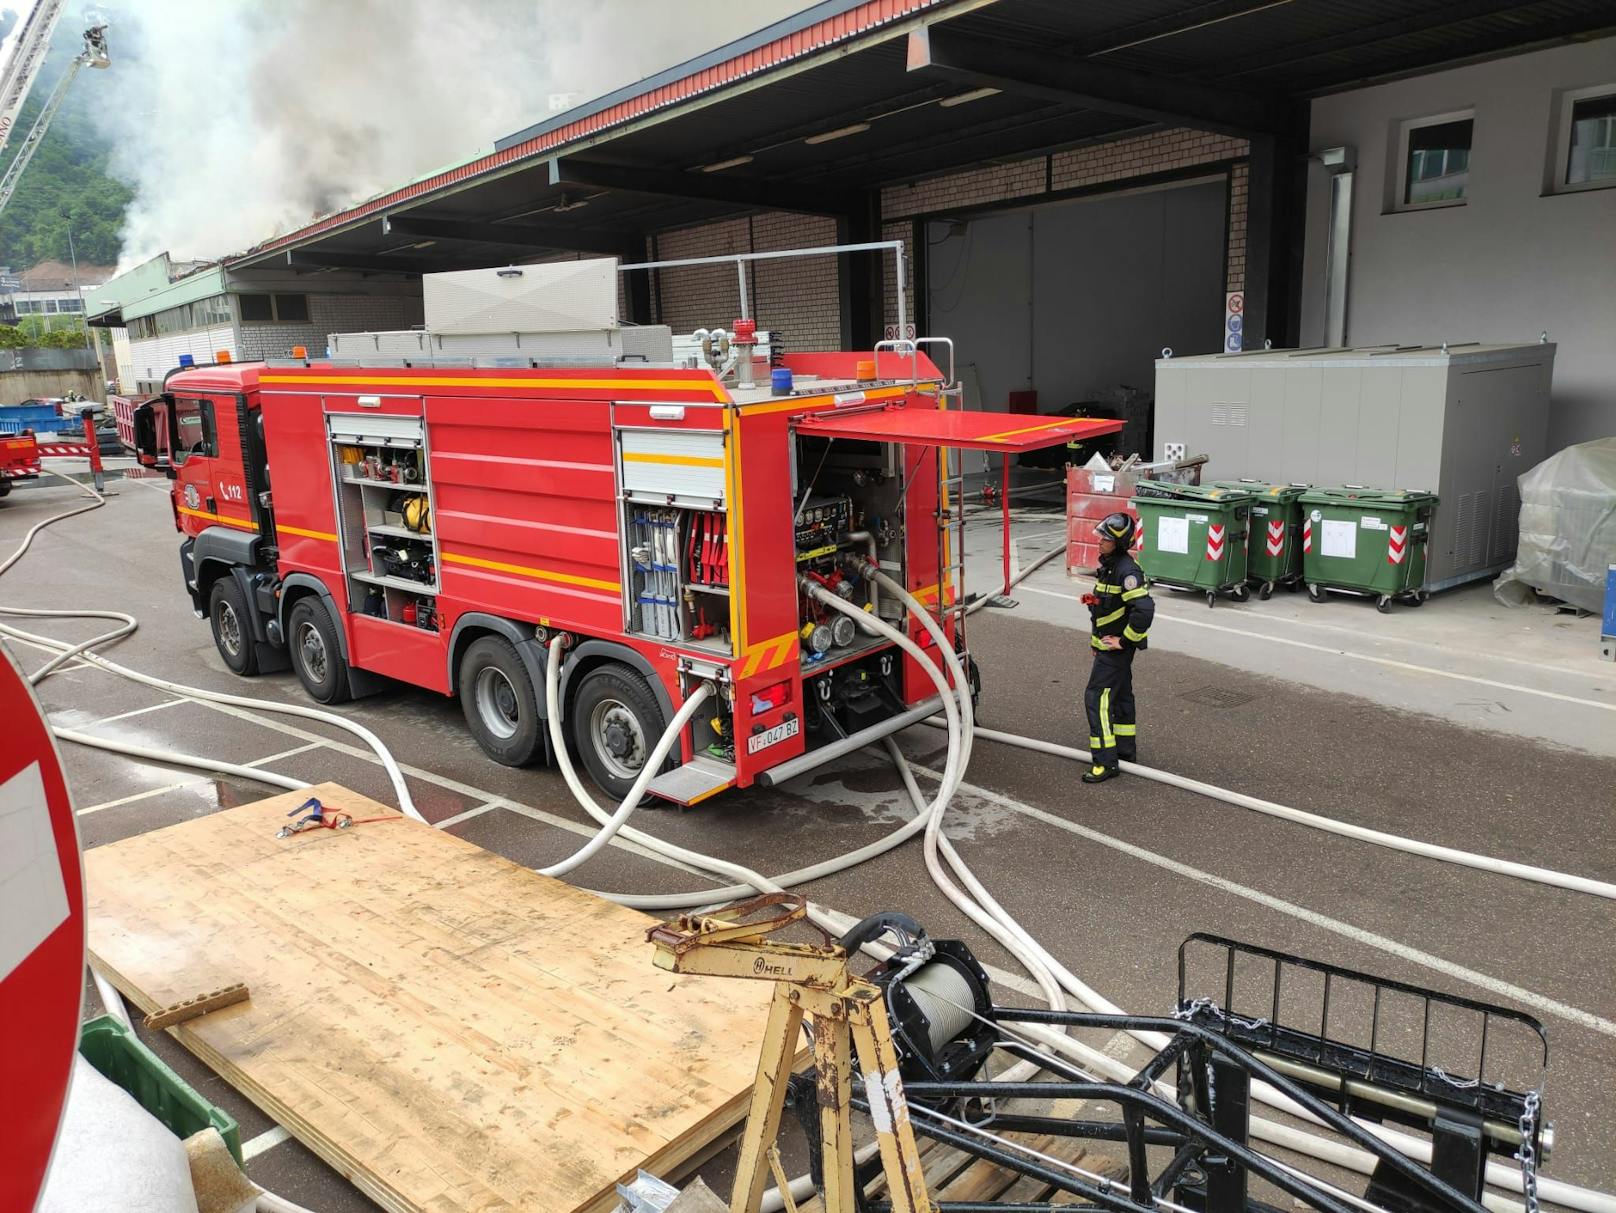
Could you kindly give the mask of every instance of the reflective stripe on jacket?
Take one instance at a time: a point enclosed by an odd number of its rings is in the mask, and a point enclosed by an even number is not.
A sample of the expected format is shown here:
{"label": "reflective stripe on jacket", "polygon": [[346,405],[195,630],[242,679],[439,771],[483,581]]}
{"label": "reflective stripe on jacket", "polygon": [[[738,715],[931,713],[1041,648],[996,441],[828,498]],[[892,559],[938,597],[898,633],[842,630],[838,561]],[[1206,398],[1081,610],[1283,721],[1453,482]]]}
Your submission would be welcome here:
{"label": "reflective stripe on jacket", "polygon": [[1104,650],[1103,637],[1119,636],[1127,648],[1144,647],[1154,614],[1154,603],[1149,592],[1150,583],[1143,570],[1129,554],[1119,552],[1108,561],[1102,560],[1097,572],[1095,591],[1099,603],[1090,607],[1092,623],[1091,647]]}

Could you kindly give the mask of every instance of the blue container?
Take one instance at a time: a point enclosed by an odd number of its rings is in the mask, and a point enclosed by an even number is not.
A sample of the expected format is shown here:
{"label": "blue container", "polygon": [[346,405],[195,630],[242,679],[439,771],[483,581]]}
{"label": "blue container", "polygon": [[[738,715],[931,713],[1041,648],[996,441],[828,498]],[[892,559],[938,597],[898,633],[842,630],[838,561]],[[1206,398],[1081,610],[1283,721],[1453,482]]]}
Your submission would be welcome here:
{"label": "blue container", "polygon": [[779,368],[771,370],[771,394],[778,396],[790,395],[793,390],[793,378],[791,370],[787,368]]}
{"label": "blue container", "polygon": [[1608,569],[1602,628],[1602,638],[1616,639],[1616,564],[1611,564]]}
{"label": "blue container", "polygon": [[24,429],[31,429],[37,432],[56,432],[64,427],[83,426],[74,418],[63,418],[57,411],[54,405],[13,405],[0,407],[0,434],[18,434]]}

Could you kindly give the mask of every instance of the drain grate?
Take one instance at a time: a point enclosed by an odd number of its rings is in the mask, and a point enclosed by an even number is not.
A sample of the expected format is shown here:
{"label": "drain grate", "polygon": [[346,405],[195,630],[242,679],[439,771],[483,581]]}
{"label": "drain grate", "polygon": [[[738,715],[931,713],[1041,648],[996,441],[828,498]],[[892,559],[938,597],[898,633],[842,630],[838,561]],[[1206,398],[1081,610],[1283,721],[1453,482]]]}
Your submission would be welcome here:
{"label": "drain grate", "polygon": [[1179,698],[1201,705],[1216,708],[1233,708],[1252,702],[1256,696],[1209,685],[1183,693]]}

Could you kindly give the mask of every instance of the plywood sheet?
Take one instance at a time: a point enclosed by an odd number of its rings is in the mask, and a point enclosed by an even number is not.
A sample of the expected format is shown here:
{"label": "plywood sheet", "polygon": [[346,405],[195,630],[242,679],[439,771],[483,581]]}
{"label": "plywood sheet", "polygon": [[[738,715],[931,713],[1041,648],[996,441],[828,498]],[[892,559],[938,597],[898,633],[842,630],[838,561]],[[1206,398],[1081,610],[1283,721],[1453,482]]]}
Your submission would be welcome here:
{"label": "plywood sheet", "polygon": [[[250,986],[251,1000],[171,1029],[176,1038],[385,1208],[399,1211],[600,1210],[612,1207],[614,1183],[640,1166],[666,1174],[744,1116],[772,988],[764,983],[672,975],[653,967],[644,933],[651,920],[411,820],[400,819],[277,839],[274,834],[308,793],[294,792],[91,850],[86,856],[92,958],[128,998],[147,1012],[239,980]],[[328,806],[359,817],[398,816],[377,803],[328,783],[310,790]]]}

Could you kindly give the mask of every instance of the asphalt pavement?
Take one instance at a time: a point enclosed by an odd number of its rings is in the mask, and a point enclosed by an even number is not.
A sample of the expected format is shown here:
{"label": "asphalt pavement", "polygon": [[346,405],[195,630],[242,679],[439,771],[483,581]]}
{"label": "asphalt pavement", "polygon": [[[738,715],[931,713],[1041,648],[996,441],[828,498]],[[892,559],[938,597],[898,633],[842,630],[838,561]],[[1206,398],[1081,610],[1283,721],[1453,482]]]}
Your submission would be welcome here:
{"label": "asphalt pavement", "polygon": [[[985,885],[1073,971],[1129,1011],[1168,1013],[1177,995],[1177,947],[1192,932],[1209,932],[1523,1010],[1543,1021],[1552,1045],[1544,1105],[1559,1134],[1546,1177],[1616,1189],[1616,1006],[1616,917],[1609,902],[1403,854],[1277,820],[1134,776],[1087,788],[1075,762],[981,741],[948,822],[949,835]],[[1290,652],[1295,677],[1272,676],[1195,656],[1192,628],[1164,638],[1136,661],[1141,760],[1166,770],[1376,829],[1604,879],[1616,879],[1616,772],[1608,756],[1403,709],[1411,686],[1431,676],[1386,666],[1355,695],[1309,685],[1311,652]],[[165,483],[117,482],[108,507],[49,529],[0,587],[0,603],[29,607],[112,606],[138,615],[142,628],[111,651],[119,662],[195,685],[299,703],[308,702],[290,674],[243,682],[226,671],[182,588]],[[570,853],[594,829],[552,770],[511,770],[487,760],[465,732],[456,702],[402,686],[343,709],[378,733],[406,762],[413,797],[429,820],[517,861],[540,866]],[[43,682],[38,693],[53,722],[136,742],[201,752],[391,799],[384,774],[352,736],[306,721],[185,702],[80,665]],[[728,793],[689,812],[646,810],[636,824],[672,841],[775,873],[864,844],[895,828],[912,811],[894,770],[878,755],[862,755],[778,789]],[[985,672],[979,724],[1081,748],[1087,739],[1079,702],[1089,660],[1083,633],[1017,612],[987,611],[974,618],[969,641]],[[267,788],[63,744],[84,847],[96,846],[269,795]],[[313,1209],[339,1211],[374,1206],[165,1037],[148,1038],[163,1057],[241,1121],[253,1179]],[[917,844],[802,890],[848,915],[901,908],[939,937],[962,937],[998,971],[1015,964],[958,915],[926,877]],[[623,845],[612,846],[575,875],[579,883],[606,891],[666,892],[711,887],[713,881]],[[34,487],[0,502],[0,553],[8,553],[27,526],[72,504],[70,489]],[[902,740],[928,791],[944,760],[943,734],[917,727]],[[1468,1045],[1457,1030],[1438,1041],[1461,1073]],[[90,625],[51,622],[36,630],[82,638]],[[26,669],[42,664],[44,653],[21,645],[11,651]],[[730,1160],[720,1156],[703,1173],[722,1185]],[[1025,981],[1000,988],[1005,1001],[1027,1001]],[[1585,707],[1596,731],[1611,713]]]}

